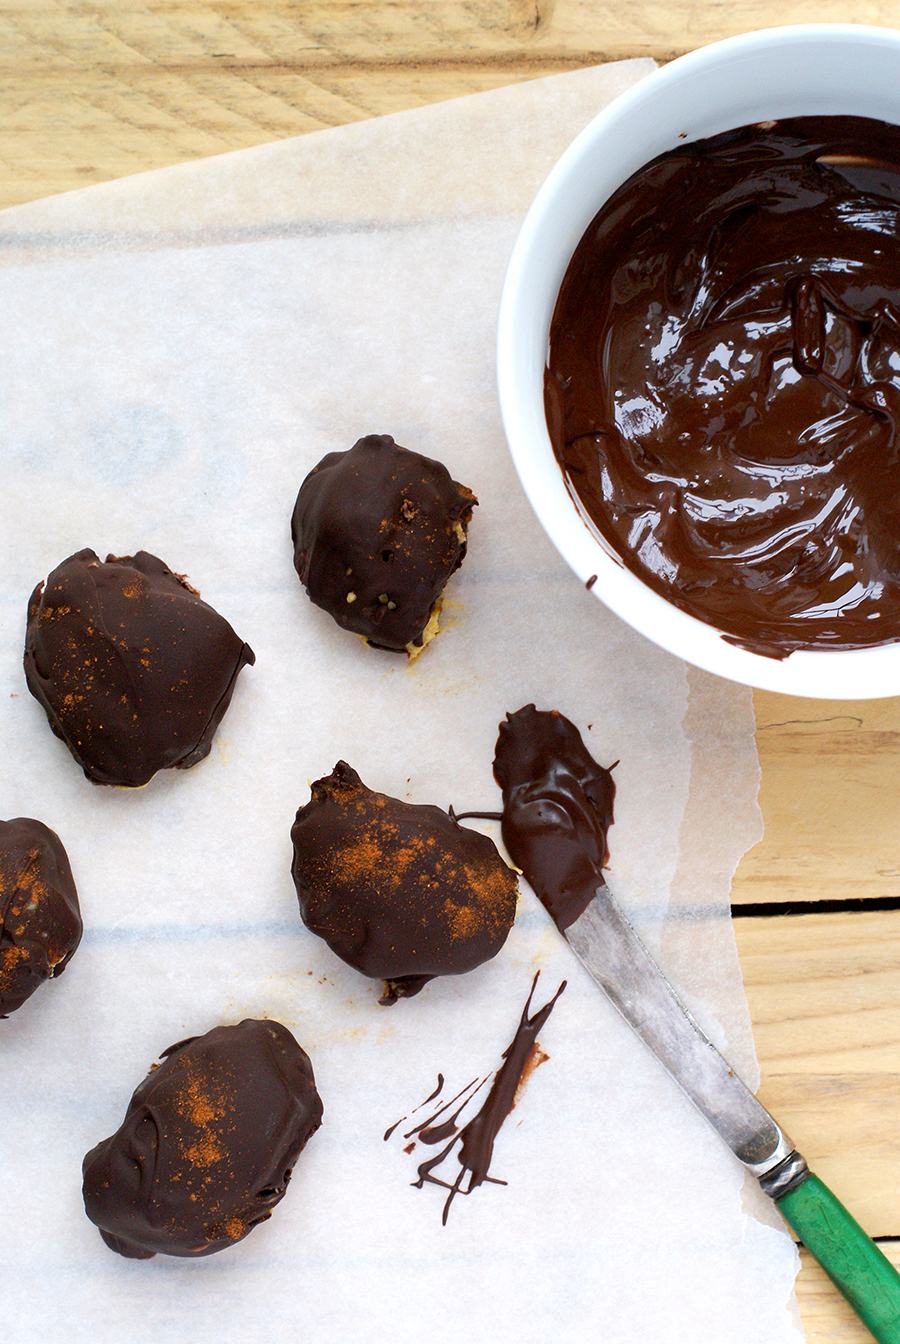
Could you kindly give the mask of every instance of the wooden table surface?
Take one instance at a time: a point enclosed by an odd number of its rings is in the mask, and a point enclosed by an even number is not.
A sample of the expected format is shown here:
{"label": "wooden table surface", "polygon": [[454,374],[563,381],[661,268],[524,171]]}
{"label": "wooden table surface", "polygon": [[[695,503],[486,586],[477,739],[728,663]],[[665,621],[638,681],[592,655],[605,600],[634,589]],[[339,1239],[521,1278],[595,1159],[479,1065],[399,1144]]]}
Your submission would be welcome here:
{"label": "wooden table surface", "polygon": [[[733,0],[729,4],[647,0],[615,4],[594,0],[150,0],[0,0],[0,206],[9,205],[132,173],[600,62],[638,55],[665,59],[730,34],[786,22],[848,21],[900,28],[900,0],[789,0]],[[763,1077],[760,1094],[820,1173],[900,1266],[900,701],[815,702],[758,692],[755,698],[766,836],[738,868],[733,891],[736,933]],[[808,1340],[859,1344],[871,1338],[806,1254],[797,1290]]]}

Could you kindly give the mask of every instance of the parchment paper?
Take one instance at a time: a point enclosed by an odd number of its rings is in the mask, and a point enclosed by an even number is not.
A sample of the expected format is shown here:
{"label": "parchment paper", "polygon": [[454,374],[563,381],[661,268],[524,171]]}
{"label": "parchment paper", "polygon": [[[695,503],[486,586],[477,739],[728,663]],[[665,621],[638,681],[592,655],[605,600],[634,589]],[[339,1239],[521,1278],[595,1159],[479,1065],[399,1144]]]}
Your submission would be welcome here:
{"label": "parchment paper", "polygon": [[[524,500],[505,448],[494,391],[494,327],[505,264],[526,206],[557,154],[605,101],[653,67],[635,62],[559,77],[132,179],[5,212],[0,223],[0,458],[3,464],[0,609],[0,813],[38,816],[62,835],[78,882],[88,931],[70,968],[0,1027],[3,1178],[0,1273],[4,1344],[48,1338],[156,1344],[404,1339],[449,1341],[770,1344],[801,1339],[790,1300],[797,1255],[785,1232],[742,1209],[743,1171],[583,975],[524,883],[516,926],[498,958],[468,976],[433,982],[416,1000],[379,1008],[379,986],[356,975],[301,926],[289,874],[291,822],[312,781],[346,758],[373,789],[460,809],[499,807],[490,767],[499,720],[529,700],[571,716],[602,763],[620,759],[611,884],[709,1033],[753,1085],[756,1065],[727,908],[731,873],[760,830],[750,693],[695,672],[631,632],[580,586],[550,546]],[[170,1043],[251,1014],[285,1022],[312,1056],[326,1112],[281,1206],[243,1244],[207,1259],[128,1262],[107,1251],[81,1209],[80,1158],[120,1123],[131,1092]],[[20,660],[28,593],[60,560],[84,545],[119,555],[148,548],[187,576],[256,650],[207,761],[133,791],[91,787],[26,691]],[[292,570],[288,524],[298,485],[320,456],[376,431],[441,460],[479,496],[466,563],[449,586],[443,633],[416,664],[365,647],[308,602]],[[443,1228],[441,1191],[410,1187],[423,1152],[381,1135],[446,1076],[446,1095],[498,1066],[538,968],[537,1004],[569,982],[540,1038],[545,1055],[497,1141],[493,1174],[505,1180],[456,1201]]]}

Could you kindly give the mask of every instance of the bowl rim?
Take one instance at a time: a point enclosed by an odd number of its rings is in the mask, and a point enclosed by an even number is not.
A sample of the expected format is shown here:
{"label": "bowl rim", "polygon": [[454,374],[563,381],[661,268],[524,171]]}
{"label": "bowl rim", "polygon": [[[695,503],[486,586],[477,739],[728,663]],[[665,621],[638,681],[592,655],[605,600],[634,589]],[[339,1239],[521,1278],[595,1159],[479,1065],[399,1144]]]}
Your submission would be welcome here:
{"label": "bowl rim", "polygon": [[[669,90],[739,59],[815,45],[833,48],[850,46],[895,57],[900,75],[900,30],[844,23],[809,23],[762,29],[729,37],[684,54],[637,82],[605,106],[573,140],[551,169],[528,211],[511,254],[502,291],[497,328],[497,380],[501,415],[511,455],[526,496],[557,550],[594,595],[641,634],[668,651],[702,669],[749,686],[811,698],[864,699],[900,694],[900,641],[856,650],[798,650],[783,658],[767,657],[733,644],[713,626],[671,605],[633,573],[598,534],[569,490],[553,453],[544,417],[542,379],[539,394],[531,377],[539,359],[545,365],[549,335],[549,316],[539,336],[535,329],[535,309],[552,286],[550,313],[572,251],[598,209],[625,177],[592,196],[593,208],[583,223],[566,215],[561,203],[575,176],[611,132],[624,129],[637,111],[664,98]],[[548,231],[554,239],[551,268],[543,258]],[[638,155],[632,172],[661,151],[653,150]],[[536,262],[543,281],[538,293],[533,285]],[[571,247],[555,238],[561,234],[575,237]],[[900,125],[900,78],[895,119]],[[704,128],[686,138],[713,133]]]}

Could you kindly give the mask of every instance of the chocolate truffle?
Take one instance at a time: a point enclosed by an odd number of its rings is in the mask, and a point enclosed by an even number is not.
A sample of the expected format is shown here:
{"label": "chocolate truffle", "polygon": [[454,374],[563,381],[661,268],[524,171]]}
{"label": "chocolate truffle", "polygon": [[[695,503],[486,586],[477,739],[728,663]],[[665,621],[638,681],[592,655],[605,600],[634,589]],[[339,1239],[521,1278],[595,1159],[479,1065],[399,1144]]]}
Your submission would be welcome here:
{"label": "chocolate truffle", "polygon": [[603,880],[602,870],[608,862],[607,832],[614,819],[615,784],[610,769],[600,766],[589,753],[576,726],[558,711],[538,711],[532,703],[509,715],[500,726],[493,771],[503,793],[502,836],[508,852],[561,930],[565,930],[585,909]]}
{"label": "chocolate truffle", "polygon": [[349,451],[326,454],[301,485],[292,518],[295,568],[312,601],[329,613],[341,627],[361,635],[373,647],[415,655],[436,635],[441,596],[446,583],[465,557],[468,524],[477,501],[472,491],[454,481],[444,465],[398,445],[387,435],[370,435],[360,439]]}
{"label": "chocolate truffle", "polygon": [[339,761],[331,775],[313,783],[310,802],[298,810],[292,832],[294,852],[292,871],[304,924],[325,940],[338,956],[365,975],[387,981],[384,1004],[416,994],[431,977],[469,971],[497,954],[514,921],[518,883],[489,838],[463,827],[435,805],[412,805],[368,789],[349,765]]}
{"label": "chocolate truffle", "polygon": [[141,550],[133,557],[108,557],[105,564],[87,548],[68,558],[37,587],[29,600],[24,664],[28,688],[44,707],[52,730],[65,742],[91,782],[136,787],[146,784],[160,768],[189,768],[209,754],[213,736],[229,704],[240,668],[256,661],[252,650],[199,594],[155,556]]}
{"label": "chocolate truffle", "polygon": [[158,1252],[181,1257],[206,1256],[240,1241],[282,1199],[298,1155],[321,1122],[322,1108],[309,1058],[286,1027],[275,1021],[245,1020],[236,1026],[221,1026],[170,1047],[134,1093],[120,1129],[89,1152],[83,1162],[85,1210],[108,1246],[126,1257],[146,1259]]}
{"label": "chocolate truffle", "polygon": [[45,981],[61,974],[79,945],[83,929],[77,893],[66,851],[57,834],[39,821],[29,818],[0,821],[0,1017],[5,1017],[20,1006]]}

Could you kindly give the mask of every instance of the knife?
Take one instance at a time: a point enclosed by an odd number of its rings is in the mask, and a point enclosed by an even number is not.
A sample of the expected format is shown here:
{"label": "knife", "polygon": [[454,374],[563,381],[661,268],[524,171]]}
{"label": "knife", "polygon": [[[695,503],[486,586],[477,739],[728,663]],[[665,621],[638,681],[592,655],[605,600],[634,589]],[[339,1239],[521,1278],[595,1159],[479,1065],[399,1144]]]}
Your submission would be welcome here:
{"label": "knife", "polygon": [[601,873],[609,859],[607,832],[612,823],[615,788],[611,770],[598,765],[588,752],[577,728],[558,711],[537,711],[533,703],[510,715],[500,726],[493,771],[503,793],[502,832],[507,849],[589,974],[764,1190],[880,1344],[900,1344],[900,1275],[796,1149],[781,1128],[710,1042],[676,994],[613,897]]}
{"label": "knife", "polygon": [[561,933],[593,979],[760,1185],[880,1344],[900,1344],[900,1274],[826,1185],[813,1174],[786,1134],[707,1038],[673,990],[611,894],[607,884],[601,882],[582,914]]}

